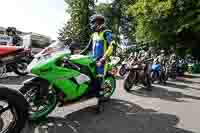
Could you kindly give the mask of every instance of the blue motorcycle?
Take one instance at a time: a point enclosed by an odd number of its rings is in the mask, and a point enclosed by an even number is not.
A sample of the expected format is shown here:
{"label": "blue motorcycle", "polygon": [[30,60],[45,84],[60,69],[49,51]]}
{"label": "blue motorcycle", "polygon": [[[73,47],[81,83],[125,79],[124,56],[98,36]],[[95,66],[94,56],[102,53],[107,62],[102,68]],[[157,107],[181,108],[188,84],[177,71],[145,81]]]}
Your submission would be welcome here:
{"label": "blue motorcycle", "polygon": [[157,57],[155,60],[154,58],[154,61],[151,68],[152,68],[151,71],[151,79],[153,84],[155,81],[159,81],[159,83],[163,83],[165,86],[167,79],[168,81],[169,72],[167,60],[166,58],[161,61],[160,60],[159,62]]}
{"label": "blue motorcycle", "polygon": [[158,80],[160,81],[161,73],[161,65],[159,64],[152,64],[151,74],[151,78],[152,82],[153,83]]}

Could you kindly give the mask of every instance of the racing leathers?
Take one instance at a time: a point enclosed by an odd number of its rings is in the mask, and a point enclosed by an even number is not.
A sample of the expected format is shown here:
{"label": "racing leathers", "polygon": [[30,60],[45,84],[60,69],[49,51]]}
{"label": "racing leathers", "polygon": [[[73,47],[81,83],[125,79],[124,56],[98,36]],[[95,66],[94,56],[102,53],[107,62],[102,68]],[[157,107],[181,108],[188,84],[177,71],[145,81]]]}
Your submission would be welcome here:
{"label": "racing leathers", "polygon": [[[99,95],[104,88],[102,85],[102,83],[104,79],[104,77],[107,71],[107,67],[108,65],[107,63],[109,58],[113,52],[113,50],[115,43],[112,38],[112,32],[109,30],[104,30],[100,32],[94,32],[92,35],[88,45],[87,46],[83,51],[82,53],[88,49],[90,49],[92,54],[92,58],[97,62],[96,68],[97,76],[97,82],[98,82],[96,87],[95,88],[99,90]],[[97,63],[101,62],[100,65]]]}
{"label": "racing leathers", "polygon": [[103,30],[105,31],[98,32],[94,32],[91,37],[90,41],[87,47],[82,51],[86,51],[86,49],[91,49],[92,53],[92,57],[96,62],[103,61],[101,66],[97,66],[96,70],[98,75],[102,76],[105,75],[107,67],[107,61],[111,55],[113,51],[113,48],[114,42],[112,38],[112,32],[109,30]]}

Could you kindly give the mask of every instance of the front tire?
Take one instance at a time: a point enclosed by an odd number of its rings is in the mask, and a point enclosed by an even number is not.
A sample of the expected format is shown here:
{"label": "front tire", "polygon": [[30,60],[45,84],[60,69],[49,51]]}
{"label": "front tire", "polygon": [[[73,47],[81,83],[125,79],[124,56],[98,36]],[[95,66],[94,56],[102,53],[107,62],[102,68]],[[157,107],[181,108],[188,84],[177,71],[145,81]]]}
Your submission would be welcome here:
{"label": "front tire", "polygon": [[132,88],[134,84],[134,80],[136,79],[136,72],[132,72],[130,70],[125,78],[124,83],[124,89],[129,92]]}
{"label": "front tire", "polygon": [[[30,106],[29,113],[29,119],[34,121],[47,116],[54,110],[57,104],[57,97],[55,93],[54,92],[50,93],[49,91],[47,98],[48,99],[43,99],[43,97],[39,96],[40,91],[42,88],[37,84],[31,83],[29,84],[25,84],[21,89],[20,87],[20,92],[24,95]],[[42,106],[44,108],[40,110],[35,110],[38,106]],[[42,104],[47,104],[45,105],[40,105]]]}
{"label": "front tire", "polygon": [[126,73],[126,66],[127,65],[123,64],[120,69],[119,72],[120,76],[122,76],[123,77]]}
{"label": "front tire", "polygon": [[[0,133],[20,133],[20,131],[24,128],[26,121],[28,117],[28,104],[23,96],[18,91],[14,90],[4,87],[0,87],[0,99],[1,103],[3,101],[7,102],[8,106],[11,110],[14,116],[14,120],[12,120],[12,123],[8,124],[10,125],[5,127],[7,128],[0,130]],[[1,129],[2,127],[4,125],[1,125]],[[1,111],[2,107],[0,110]],[[1,117],[2,119],[2,116]],[[1,122],[2,124],[2,121]]]}
{"label": "front tire", "polygon": [[157,71],[152,71],[151,74],[151,80],[153,84],[156,80],[160,79],[159,78],[159,72]]}
{"label": "front tire", "polygon": [[151,78],[148,74],[144,76],[146,77],[145,78],[143,84],[146,90],[148,91],[152,91],[152,83]]}

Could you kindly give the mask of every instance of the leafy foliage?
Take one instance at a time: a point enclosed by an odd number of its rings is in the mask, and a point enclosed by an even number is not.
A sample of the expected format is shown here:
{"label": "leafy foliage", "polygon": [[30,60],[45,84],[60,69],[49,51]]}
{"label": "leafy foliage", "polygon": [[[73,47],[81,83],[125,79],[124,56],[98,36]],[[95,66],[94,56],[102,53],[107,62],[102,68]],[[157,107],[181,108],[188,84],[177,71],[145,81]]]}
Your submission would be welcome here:
{"label": "leafy foliage", "polygon": [[120,34],[122,34],[127,38],[131,39],[133,42],[135,39],[131,33],[133,33],[133,17],[129,16],[126,12],[128,9],[128,5],[131,4],[135,3],[135,0],[113,0],[112,3],[108,4],[103,3],[98,5],[97,8],[96,7],[98,13],[104,14],[107,19],[107,24],[108,28],[112,30],[114,34],[117,41],[119,42],[120,40]]}
{"label": "leafy foliage", "polygon": [[176,41],[177,33],[184,31],[186,29],[188,29],[195,32],[200,30],[199,27],[200,17],[198,16],[199,10],[199,1],[197,0],[161,0],[163,1],[157,0],[150,0],[152,1],[144,0],[139,0],[134,4],[129,6],[129,8],[128,13],[133,16],[136,17],[136,31],[135,35],[138,42],[143,42],[154,41],[161,45],[162,46],[172,45],[176,45],[177,41],[177,39]]}
{"label": "leafy foliage", "polygon": [[67,8],[66,13],[69,14],[70,14],[71,19],[67,22],[66,23],[64,27],[59,31],[60,37],[60,39],[64,39],[69,38],[73,40],[79,40],[80,42],[85,44],[89,39],[90,32],[89,25],[89,17],[93,14],[94,10],[94,1],[92,0],[65,0],[66,4],[67,4]]}
{"label": "leafy foliage", "polygon": [[[137,41],[138,44],[151,44],[156,45],[160,47],[165,47],[176,46],[177,43],[187,43],[191,40],[198,40],[199,36],[198,32],[200,31],[200,0],[114,0],[110,3],[99,4],[95,8],[94,0],[65,0],[68,7],[66,13],[70,14],[71,18],[66,24],[64,28],[60,30],[60,37],[65,38],[78,39],[85,42],[87,41],[91,33],[89,29],[89,17],[95,12],[99,13],[104,14],[107,20],[107,24],[108,28],[112,30],[114,34],[116,39],[120,42],[120,35],[123,34],[127,38],[133,42]],[[192,42],[196,43],[195,41]]]}

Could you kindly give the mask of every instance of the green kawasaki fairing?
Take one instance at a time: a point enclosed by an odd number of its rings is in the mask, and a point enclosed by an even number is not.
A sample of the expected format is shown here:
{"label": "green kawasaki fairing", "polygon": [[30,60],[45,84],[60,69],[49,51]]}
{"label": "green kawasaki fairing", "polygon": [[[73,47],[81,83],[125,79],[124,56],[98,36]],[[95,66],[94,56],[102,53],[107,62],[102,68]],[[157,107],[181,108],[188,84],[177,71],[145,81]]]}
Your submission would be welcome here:
{"label": "green kawasaki fairing", "polygon": [[95,78],[95,65],[91,65],[95,63],[94,62],[89,56],[79,55],[68,55],[64,53],[60,53],[62,54],[58,54],[58,56],[54,56],[50,58],[45,59],[45,61],[36,65],[32,68],[31,72],[34,74],[38,75],[40,78],[48,80],[51,83],[57,88],[64,92],[65,96],[65,100],[73,100],[79,97],[85,93],[86,93],[89,88],[88,84],[89,83],[77,84],[72,80],[71,79],[75,78],[73,77],[77,77],[81,74],[80,71],[76,70],[73,69],[68,66],[64,67],[60,65],[63,65],[58,63],[61,62],[65,59],[66,59],[70,60],[68,61],[75,64],[80,64],[81,66],[85,66],[85,68],[89,68]]}

